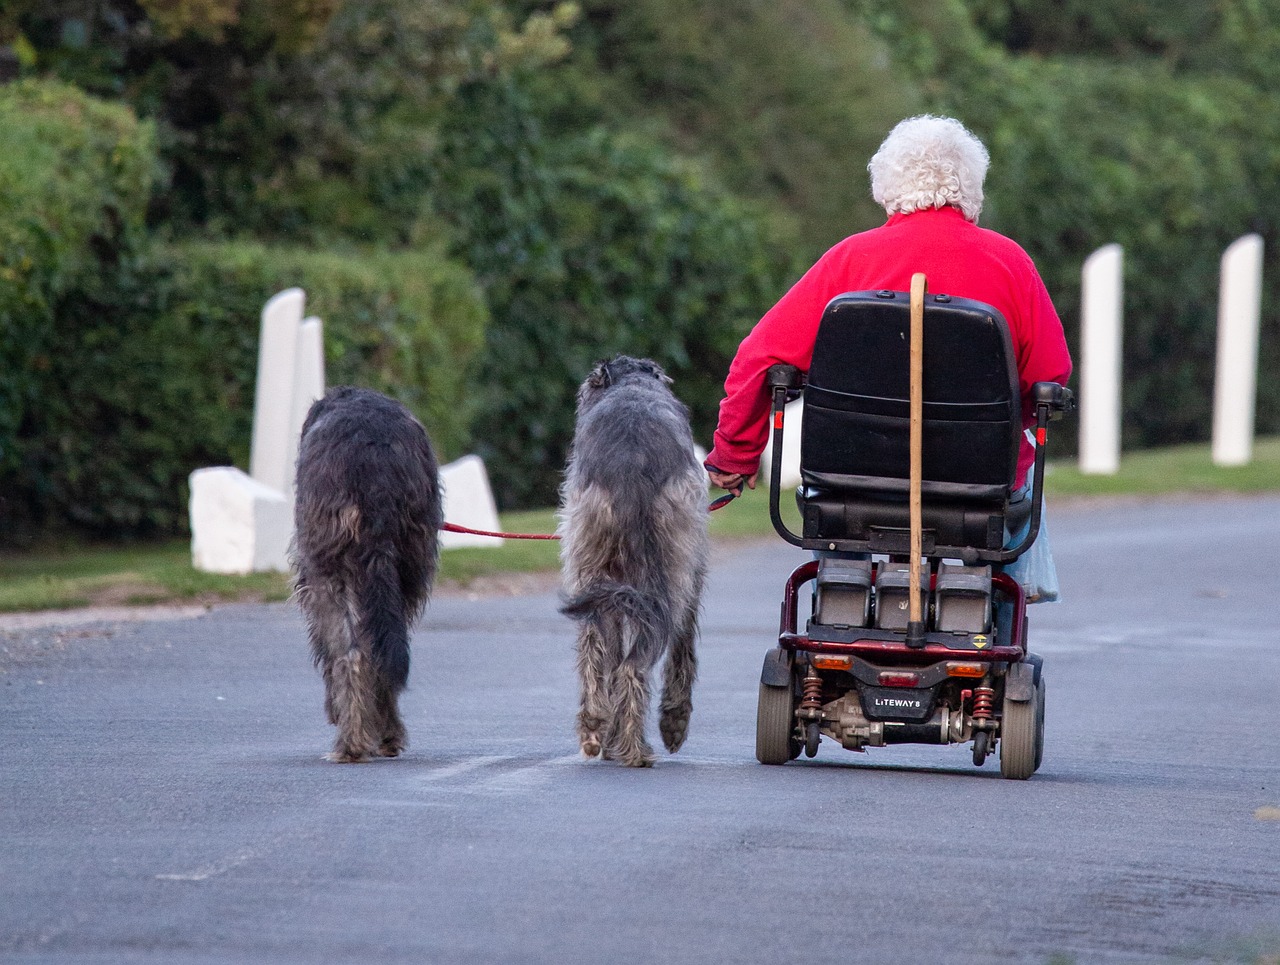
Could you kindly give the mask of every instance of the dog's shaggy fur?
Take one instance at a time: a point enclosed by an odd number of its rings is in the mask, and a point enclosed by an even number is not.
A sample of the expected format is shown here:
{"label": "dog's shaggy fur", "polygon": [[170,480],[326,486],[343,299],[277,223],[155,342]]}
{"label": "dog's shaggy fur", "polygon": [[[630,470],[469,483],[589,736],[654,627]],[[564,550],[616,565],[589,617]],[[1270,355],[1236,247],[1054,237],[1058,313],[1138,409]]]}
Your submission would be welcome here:
{"label": "dog's shaggy fur", "polygon": [[347,763],[397,755],[407,746],[407,733],[398,711],[398,699],[409,675],[409,629],[426,605],[438,564],[438,531],[443,520],[437,461],[424,428],[401,404],[370,390],[339,386],[313,405],[303,426],[297,469],[294,542],[292,549],[296,598],[305,616],[313,657],[324,678],[326,715],[338,731],[330,760]]}
{"label": "dog's shaggy fur", "polygon": [[666,653],[659,723],[664,746],[673,754],[684,743],[691,713],[691,693],[696,674],[695,635],[708,558],[706,474],[697,461],[686,408],[669,391],[670,380],[655,362],[620,356],[597,367],[579,389],[576,430],[561,495],[560,530],[565,602],[561,610],[580,622],[577,659],[582,694],[577,726],[581,748],[588,758],[603,754],[630,766],[650,766],[655,758],[644,734],[649,701],[648,673]]}

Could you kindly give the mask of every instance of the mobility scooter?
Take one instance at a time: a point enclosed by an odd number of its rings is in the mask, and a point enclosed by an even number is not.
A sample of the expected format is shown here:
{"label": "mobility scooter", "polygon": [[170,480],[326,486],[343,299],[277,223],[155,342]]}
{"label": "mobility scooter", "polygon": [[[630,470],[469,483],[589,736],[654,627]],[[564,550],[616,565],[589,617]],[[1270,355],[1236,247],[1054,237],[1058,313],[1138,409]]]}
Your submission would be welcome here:
{"label": "mobility scooter", "polygon": [[[1004,568],[1030,549],[1039,531],[1048,423],[1074,407],[1071,391],[1055,383],[1037,383],[1030,392],[1037,446],[1029,496],[1011,500],[1023,425],[1023,405],[1009,328],[998,310],[980,302],[928,292],[924,275],[914,276],[911,292],[854,292],[835,297],[824,310],[807,378],[793,366],[777,365],[768,371],[773,404],[770,512],[779,536],[816,556],[795,569],[785,585],[778,645],[765,656],[759,692],[756,753],[760,763],[774,765],[816,754],[822,735],[853,751],[892,744],[971,744],[975,766],[998,750],[1002,776],[1026,780],[1041,766],[1045,704],[1043,660],[1027,648],[1026,595]],[[799,505],[802,532],[791,532],[779,509],[785,404],[802,396]],[[812,613],[803,631],[797,626],[801,588],[812,582]]]}

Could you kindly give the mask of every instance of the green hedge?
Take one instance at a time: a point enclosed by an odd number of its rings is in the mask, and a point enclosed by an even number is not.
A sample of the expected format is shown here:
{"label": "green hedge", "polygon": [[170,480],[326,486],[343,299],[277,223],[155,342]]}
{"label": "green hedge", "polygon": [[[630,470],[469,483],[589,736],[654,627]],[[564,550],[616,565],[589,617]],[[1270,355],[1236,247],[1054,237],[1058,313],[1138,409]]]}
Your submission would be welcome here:
{"label": "green hedge", "polygon": [[156,165],[153,128],[139,121],[127,107],[103,103],[63,84],[27,81],[0,87],[0,454],[0,472],[14,472],[24,456],[17,438],[49,385],[55,327],[53,305],[64,293],[116,270],[117,261],[127,257],[142,222]]}
{"label": "green hedge", "polygon": [[493,314],[485,350],[485,367],[501,384],[486,386],[473,427],[476,451],[484,457],[500,508],[554,505],[573,433],[576,390],[597,360],[621,353],[654,358],[674,378],[674,391],[691,408],[696,438],[709,447],[727,367],[741,339],[782,290],[792,273],[769,236],[768,221],[759,208],[734,197],[699,165],[675,159],[651,139],[599,129],[553,142],[538,119],[529,90],[495,84],[468,88],[446,134],[442,156],[443,184],[436,201],[461,242],[459,255],[478,272]]}
{"label": "green hedge", "polygon": [[48,392],[25,440],[26,459],[7,484],[8,533],[18,537],[70,531],[96,536],[146,536],[184,532],[187,526],[187,477],[195,467],[248,463],[261,306],[273,293],[297,285],[308,292],[307,311],[324,319],[328,382],[368,385],[402,398],[424,420],[443,458],[462,453],[466,439],[468,365],[482,341],[486,314],[468,271],[433,251],[417,253],[331,253],[239,243],[202,243],[161,248],[124,263],[110,282],[84,286],[57,302],[58,333],[51,355]]}
{"label": "green hedge", "polygon": [[[480,291],[468,269],[434,249],[412,252],[317,251],[245,242],[189,244],[175,250],[177,284],[186,301],[180,310],[192,327],[241,328],[247,321],[255,365],[260,308],[267,297],[287,287],[299,286],[307,292],[306,313],[321,317],[325,326],[326,379],[329,385],[351,383],[377,389],[403,400],[424,422],[442,459],[462,455],[467,445],[475,390],[470,383],[472,359],[482,345],[488,316]],[[235,392],[237,399],[251,390],[255,367],[237,372],[248,379]],[[248,437],[237,455],[247,457]]]}

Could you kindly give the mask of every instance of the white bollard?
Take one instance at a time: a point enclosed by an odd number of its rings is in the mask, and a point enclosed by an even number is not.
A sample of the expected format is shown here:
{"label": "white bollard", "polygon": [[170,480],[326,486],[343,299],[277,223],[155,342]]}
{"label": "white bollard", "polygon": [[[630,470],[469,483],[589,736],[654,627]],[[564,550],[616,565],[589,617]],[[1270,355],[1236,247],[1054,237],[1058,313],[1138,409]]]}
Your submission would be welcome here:
{"label": "white bollard", "polygon": [[297,337],[297,346],[289,424],[287,436],[286,464],[288,468],[288,487],[286,494],[291,500],[295,490],[297,458],[302,428],[311,405],[323,396],[325,389],[323,346],[323,327],[320,318],[312,316],[301,322]]}
{"label": "white bollard", "polygon": [[254,479],[282,493],[290,491],[294,469],[289,459],[289,437],[292,412],[298,337],[303,315],[305,296],[301,288],[290,288],[272,297],[262,310],[249,475]]}
{"label": "white bollard", "polygon": [[1238,239],[1227,248],[1221,260],[1212,438],[1212,460],[1216,466],[1243,466],[1251,461],[1254,430],[1263,255],[1263,240],[1259,234],[1249,234]]}
{"label": "white bollard", "polygon": [[287,552],[292,528],[291,504],[284,494],[261,483],[234,467],[214,467],[194,470],[190,476],[190,521],[192,533],[192,560],[195,570],[236,575],[264,571],[288,572],[289,567]]}
{"label": "white bollard", "polygon": [[1082,473],[1111,475],[1118,471],[1120,458],[1121,420],[1123,253],[1120,244],[1109,244],[1098,249],[1085,260],[1082,275],[1082,301],[1079,468]]}
{"label": "white bollard", "polygon": [[[498,515],[483,461],[479,456],[469,455],[441,467],[440,476],[445,521],[473,529],[495,532],[500,530]],[[496,547],[504,544],[504,539],[460,533],[443,532],[439,535],[441,549],[465,547]]]}

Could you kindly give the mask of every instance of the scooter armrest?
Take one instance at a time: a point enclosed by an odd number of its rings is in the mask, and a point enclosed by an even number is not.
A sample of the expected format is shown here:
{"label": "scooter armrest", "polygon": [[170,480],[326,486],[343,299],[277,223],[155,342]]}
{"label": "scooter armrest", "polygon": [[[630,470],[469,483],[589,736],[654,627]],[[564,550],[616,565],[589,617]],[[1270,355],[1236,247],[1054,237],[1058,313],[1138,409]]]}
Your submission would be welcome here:
{"label": "scooter armrest", "polygon": [[1076,405],[1074,395],[1070,389],[1058,383],[1049,381],[1036,382],[1032,388],[1032,402],[1033,408],[1045,407],[1049,411],[1049,419],[1056,419],[1067,413],[1075,411]]}
{"label": "scooter armrest", "polygon": [[792,364],[778,363],[768,369],[766,375],[766,384],[771,391],[780,387],[790,391],[799,389],[803,383],[803,378],[800,369]]}

